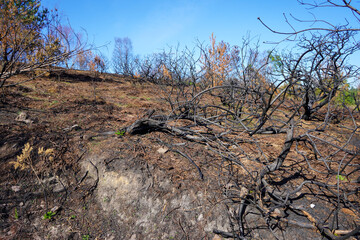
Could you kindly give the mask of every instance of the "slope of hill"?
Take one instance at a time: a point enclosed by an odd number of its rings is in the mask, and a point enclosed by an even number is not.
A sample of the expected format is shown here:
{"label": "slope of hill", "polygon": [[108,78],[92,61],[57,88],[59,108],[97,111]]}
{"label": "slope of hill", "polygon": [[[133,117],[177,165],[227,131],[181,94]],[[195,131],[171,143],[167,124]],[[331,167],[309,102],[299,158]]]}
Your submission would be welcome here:
{"label": "slope of hill", "polygon": [[[139,119],[145,119],[150,113],[159,117],[169,114],[167,103],[160,98],[163,88],[149,83],[136,83],[132,80],[109,74],[105,74],[98,78],[93,77],[90,72],[67,70],[60,74],[22,83],[3,90],[0,106],[0,172],[1,239],[192,239],[209,239],[236,238],[230,233],[236,231],[232,222],[239,210],[231,194],[242,196],[248,194],[248,189],[235,193],[227,171],[242,171],[237,167],[224,164],[221,158],[209,151],[207,146],[167,131],[149,131],[144,134],[129,134],[125,130]],[[265,217],[255,208],[248,208],[245,229],[251,239],[275,239],[279,237],[285,239],[322,239],[311,222],[301,227],[293,223],[305,222],[307,216],[285,211],[280,207],[273,210],[271,214],[279,219],[276,226],[269,228]],[[319,189],[318,199],[310,195],[298,201],[318,218],[326,216],[328,202],[323,199]],[[260,137],[269,155],[278,155],[286,134]],[[351,209],[344,207],[338,210],[342,226],[348,227],[355,222],[359,223],[359,217]],[[305,165],[294,161],[290,167],[294,172]],[[8,81],[16,83],[26,80],[26,76],[19,76]],[[187,124],[176,120],[172,127]],[[258,165],[244,161],[244,164]]]}

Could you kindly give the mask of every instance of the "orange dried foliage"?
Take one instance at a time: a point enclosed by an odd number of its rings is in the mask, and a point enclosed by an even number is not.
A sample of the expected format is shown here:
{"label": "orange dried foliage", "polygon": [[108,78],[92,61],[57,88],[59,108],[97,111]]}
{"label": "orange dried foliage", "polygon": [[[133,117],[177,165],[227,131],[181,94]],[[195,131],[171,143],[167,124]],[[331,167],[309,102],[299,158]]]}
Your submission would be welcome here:
{"label": "orange dried foliage", "polygon": [[232,58],[231,53],[231,49],[229,44],[222,41],[216,44],[216,38],[213,33],[210,38],[211,46],[207,49],[205,54],[203,54],[201,62],[203,66],[202,67],[205,72],[205,79],[211,82],[210,83],[211,87],[218,86],[223,84],[223,82],[232,70],[231,62]]}
{"label": "orange dried foliage", "polygon": [[136,71],[133,77],[136,79],[140,79],[141,77],[141,75],[137,72]]}
{"label": "orange dried foliage", "polygon": [[172,80],[172,77],[170,72],[164,64],[161,65],[161,70],[162,74],[165,79]]}

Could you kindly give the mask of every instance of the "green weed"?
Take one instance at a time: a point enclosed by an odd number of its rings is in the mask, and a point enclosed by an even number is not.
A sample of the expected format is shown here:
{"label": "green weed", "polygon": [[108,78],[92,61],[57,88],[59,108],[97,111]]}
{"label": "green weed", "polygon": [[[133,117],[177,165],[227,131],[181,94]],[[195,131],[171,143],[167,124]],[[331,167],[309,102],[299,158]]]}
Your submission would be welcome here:
{"label": "green weed", "polygon": [[53,101],[48,105],[53,106],[55,104],[60,103],[56,100]]}
{"label": "green weed", "polygon": [[122,131],[119,130],[114,133],[118,136],[124,136],[126,132],[126,130],[120,130]]}
{"label": "green weed", "polygon": [[82,240],[89,240],[90,236],[88,235],[83,235],[82,238]]}
{"label": "green weed", "polygon": [[341,175],[337,175],[336,178],[337,179],[342,181],[346,180],[346,177]]}
{"label": "green weed", "polygon": [[51,211],[49,211],[45,214],[44,214],[43,218],[44,220],[49,219],[49,220],[54,216],[55,216],[56,213]]}
{"label": "green weed", "polygon": [[19,218],[17,208],[15,208],[14,212],[14,216],[16,220],[17,219]]}

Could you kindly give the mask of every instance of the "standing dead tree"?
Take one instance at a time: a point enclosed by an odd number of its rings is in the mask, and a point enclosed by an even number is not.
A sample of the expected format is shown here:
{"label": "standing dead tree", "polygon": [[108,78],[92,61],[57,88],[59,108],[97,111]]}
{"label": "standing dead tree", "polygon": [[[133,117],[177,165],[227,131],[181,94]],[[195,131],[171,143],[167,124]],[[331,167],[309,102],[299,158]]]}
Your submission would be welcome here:
{"label": "standing dead tree", "polygon": [[178,45],[176,49],[170,48],[169,50],[159,54],[159,83],[161,83],[164,100],[169,103],[173,115],[176,116],[182,115],[185,119],[189,112],[193,111],[193,107],[190,101],[197,92],[197,83],[200,78],[200,76],[197,70],[197,65],[199,61],[194,50],[186,49],[180,50]]}
{"label": "standing dead tree", "polygon": [[141,81],[147,81],[153,83],[158,83],[159,65],[158,67],[159,62],[157,60],[157,54],[151,54],[153,55],[148,55],[142,58],[139,58],[135,59],[135,65],[137,70],[135,74],[138,79],[139,77]]}
{"label": "standing dead tree", "polygon": [[347,60],[350,55],[359,50],[360,45],[352,42],[355,32],[330,32],[326,35],[312,34],[310,40],[306,37],[301,38],[299,45],[303,52],[302,56],[296,59],[294,55],[288,58],[286,63],[287,70],[296,82],[293,83],[293,89],[292,93],[295,98],[295,101],[300,102],[304,111],[302,118],[309,120],[312,118],[313,114],[318,112],[324,107],[328,105],[339,93],[346,84],[348,80],[354,77],[358,72],[358,67],[347,64]]}

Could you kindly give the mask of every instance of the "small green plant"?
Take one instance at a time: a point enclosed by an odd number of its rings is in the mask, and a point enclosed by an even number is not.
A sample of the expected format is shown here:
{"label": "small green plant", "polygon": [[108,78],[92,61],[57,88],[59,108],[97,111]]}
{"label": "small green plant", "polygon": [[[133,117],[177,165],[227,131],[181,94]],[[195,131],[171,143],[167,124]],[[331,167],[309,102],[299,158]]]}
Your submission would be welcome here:
{"label": "small green plant", "polygon": [[50,105],[51,106],[58,103],[58,102],[59,101],[55,100],[51,102]]}
{"label": "small green plant", "polygon": [[54,216],[55,216],[56,213],[51,211],[49,211],[45,214],[44,214],[43,218],[44,220],[49,219],[49,220]]}
{"label": "small green plant", "polygon": [[19,218],[17,208],[15,208],[14,212],[14,216],[16,220]]}
{"label": "small green plant", "polygon": [[341,175],[337,175],[336,178],[337,179],[342,181],[346,180],[346,177]]}
{"label": "small green plant", "polygon": [[119,130],[114,133],[118,136],[124,136],[126,132],[125,130],[120,130],[122,131]]}
{"label": "small green plant", "polygon": [[76,218],[76,215],[70,215],[72,216],[69,218],[74,219]]}
{"label": "small green plant", "polygon": [[88,235],[83,235],[82,238],[82,240],[89,240],[90,236]]}

